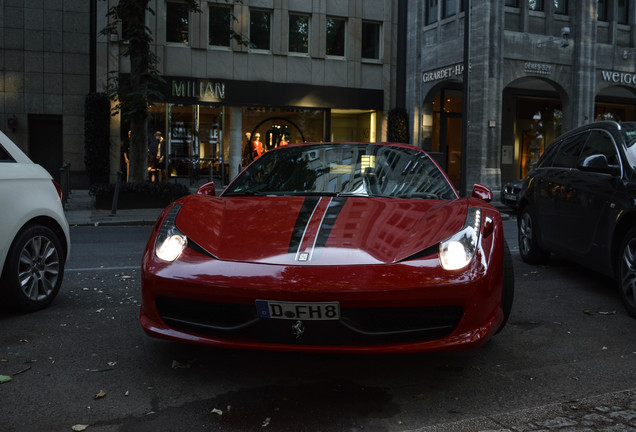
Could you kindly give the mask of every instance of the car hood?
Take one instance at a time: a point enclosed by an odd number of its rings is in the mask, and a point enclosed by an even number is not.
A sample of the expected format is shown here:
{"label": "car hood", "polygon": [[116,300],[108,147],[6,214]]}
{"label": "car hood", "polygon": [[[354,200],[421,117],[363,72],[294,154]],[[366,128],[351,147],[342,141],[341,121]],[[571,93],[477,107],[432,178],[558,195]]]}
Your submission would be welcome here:
{"label": "car hood", "polygon": [[179,201],[183,204],[176,221],[177,227],[192,241],[219,260],[271,264],[336,265],[377,264],[398,262],[436,245],[461,229],[464,224],[467,206],[467,199],[452,200],[398,199],[355,197],[214,197],[201,195],[193,195]]}

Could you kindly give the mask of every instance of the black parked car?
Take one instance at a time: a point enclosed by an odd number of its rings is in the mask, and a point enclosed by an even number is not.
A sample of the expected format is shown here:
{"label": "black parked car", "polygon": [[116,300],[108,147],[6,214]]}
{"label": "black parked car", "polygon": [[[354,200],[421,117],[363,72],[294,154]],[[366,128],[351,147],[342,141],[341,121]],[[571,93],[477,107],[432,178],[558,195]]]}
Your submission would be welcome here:
{"label": "black parked car", "polygon": [[523,260],[530,263],[537,263],[545,259],[549,253],[555,253],[587,267],[610,276],[617,280],[621,298],[629,314],[636,318],[636,122],[619,123],[606,121],[595,123],[575,129],[557,138],[546,150],[539,160],[536,167],[525,178],[518,205],[518,230],[520,254]]}

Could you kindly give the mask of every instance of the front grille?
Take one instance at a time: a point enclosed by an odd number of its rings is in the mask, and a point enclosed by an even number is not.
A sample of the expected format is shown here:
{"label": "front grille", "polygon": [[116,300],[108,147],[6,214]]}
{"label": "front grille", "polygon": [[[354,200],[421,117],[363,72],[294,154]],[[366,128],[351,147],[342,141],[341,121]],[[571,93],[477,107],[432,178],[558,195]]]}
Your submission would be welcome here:
{"label": "front grille", "polygon": [[157,307],[164,322],[175,329],[210,337],[238,341],[298,345],[332,346],[345,345],[374,345],[432,340],[443,337],[451,333],[461,319],[463,311],[461,307],[455,306],[430,307],[341,309],[341,319],[337,321],[303,321],[304,333],[297,338],[292,330],[293,320],[263,319],[257,316],[255,305],[242,305],[217,303],[162,297],[157,299]]}

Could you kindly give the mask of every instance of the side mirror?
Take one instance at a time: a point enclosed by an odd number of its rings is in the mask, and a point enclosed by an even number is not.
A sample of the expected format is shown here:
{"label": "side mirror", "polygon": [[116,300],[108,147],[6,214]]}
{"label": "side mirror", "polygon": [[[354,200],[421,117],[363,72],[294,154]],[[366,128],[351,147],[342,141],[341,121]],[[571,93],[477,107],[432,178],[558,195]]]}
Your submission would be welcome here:
{"label": "side mirror", "polygon": [[216,196],[215,187],[214,182],[209,182],[200,186],[197,191],[197,194],[212,196]]}
{"label": "side mirror", "polygon": [[587,172],[591,172],[609,174],[615,176],[620,175],[620,166],[616,165],[609,165],[608,161],[606,156],[602,154],[597,154],[586,157],[577,164],[577,168],[582,171]]}
{"label": "side mirror", "polygon": [[483,200],[487,202],[491,202],[493,198],[493,195],[491,190],[487,187],[483,185],[479,184],[475,184],[472,191],[472,197],[475,198]]}

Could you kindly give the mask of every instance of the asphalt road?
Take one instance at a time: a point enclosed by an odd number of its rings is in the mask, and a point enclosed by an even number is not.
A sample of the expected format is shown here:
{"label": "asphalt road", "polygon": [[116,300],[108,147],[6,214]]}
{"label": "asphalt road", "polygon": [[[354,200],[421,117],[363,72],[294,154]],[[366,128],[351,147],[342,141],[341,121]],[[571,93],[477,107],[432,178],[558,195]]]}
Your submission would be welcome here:
{"label": "asphalt road", "polygon": [[137,323],[140,296],[139,266],[149,227],[72,227],[73,249],[61,293],[50,308],[33,314],[17,315],[0,309],[0,375],[11,376],[12,381],[0,385],[0,432],[69,431],[76,425],[88,425],[88,431],[284,431],[376,431],[399,432],[429,429],[449,423],[488,418],[554,404],[575,404],[587,398],[621,395],[636,388],[636,321],[624,313],[612,281],[556,258],[548,266],[536,267],[525,265],[518,256],[515,220],[507,220],[504,225],[515,265],[516,295],[509,325],[483,348],[464,352],[372,356],[303,354],[210,349],[149,339]]}

